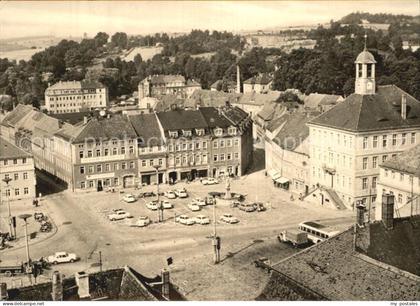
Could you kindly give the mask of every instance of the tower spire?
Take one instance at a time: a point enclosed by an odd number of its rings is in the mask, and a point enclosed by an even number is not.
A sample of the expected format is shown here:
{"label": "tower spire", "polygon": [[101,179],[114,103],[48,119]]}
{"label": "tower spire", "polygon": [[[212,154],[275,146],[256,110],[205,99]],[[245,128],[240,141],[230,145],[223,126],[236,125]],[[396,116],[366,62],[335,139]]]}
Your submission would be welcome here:
{"label": "tower spire", "polygon": [[365,31],[364,40],[364,51],[368,50],[367,49],[367,34]]}

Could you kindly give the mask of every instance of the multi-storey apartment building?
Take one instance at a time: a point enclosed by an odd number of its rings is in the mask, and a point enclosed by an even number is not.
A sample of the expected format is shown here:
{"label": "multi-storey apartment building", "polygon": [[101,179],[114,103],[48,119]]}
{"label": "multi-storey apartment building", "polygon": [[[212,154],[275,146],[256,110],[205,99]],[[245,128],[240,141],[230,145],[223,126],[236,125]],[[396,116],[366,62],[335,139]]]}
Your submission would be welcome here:
{"label": "multi-storey apartment building", "polygon": [[2,201],[28,199],[34,199],[36,195],[36,183],[34,163],[32,155],[19,148],[5,139],[0,137],[0,192]]}
{"label": "multi-storey apartment building", "polygon": [[[417,144],[420,131],[420,102],[394,85],[381,86],[375,87],[375,60],[372,54],[365,50],[358,55],[355,62],[356,70],[355,93],[349,96],[345,100],[308,123],[310,131],[310,142],[311,184],[330,191],[328,200],[339,201],[350,207],[359,200],[365,203],[370,203],[376,201],[376,189],[379,176],[379,166],[388,159],[412,147]],[[321,203],[328,197],[325,193],[320,192],[319,199]]]}
{"label": "multi-storey apartment building", "polygon": [[53,113],[66,113],[79,112],[83,110],[97,109],[95,108],[104,109],[108,106],[108,89],[102,84],[100,82],[88,80],[84,80],[82,81],[73,81],[59,82],[47,88],[45,92],[45,107],[48,112]]}
{"label": "multi-storey apartment building", "polygon": [[[390,194],[394,195],[395,198],[394,207],[395,214],[399,217],[405,217],[420,214],[420,145],[416,145],[416,146],[392,158],[384,163],[380,167],[380,173],[377,188],[377,198],[380,199],[383,195]],[[382,216],[382,205],[376,205],[375,210],[375,220],[381,220]]]}
{"label": "multi-storey apartment building", "polygon": [[151,75],[146,78],[139,83],[138,88],[138,93],[139,101],[146,97],[151,97],[158,98],[164,95],[173,95],[182,98],[187,98],[191,96],[193,92],[197,89],[201,89],[201,85],[197,81],[193,80],[187,80],[181,75]]}
{"label": "multi-storey apartment building", "polygon": [[243,82],[243,92],[246,93],[252,92],[261,93],[267,93],[270,89],[271,91],[271,87],[273,80],[268,74],[259,74],[259,75],[252,77],[248,79]]}
{"label": "multi-storey apartment building", "polygon": [[[166,183],[167,181],[166,173],[167,161],[167,149],[164,141],[163,134],[156,115],[157,114],[144,114],[129,116],[129,119],[137,135],[138,151],[138,172],[139,182],[143,185],[147,185],[159,182],[160,183]],[[156,175],[158,173],[158,181]]]}

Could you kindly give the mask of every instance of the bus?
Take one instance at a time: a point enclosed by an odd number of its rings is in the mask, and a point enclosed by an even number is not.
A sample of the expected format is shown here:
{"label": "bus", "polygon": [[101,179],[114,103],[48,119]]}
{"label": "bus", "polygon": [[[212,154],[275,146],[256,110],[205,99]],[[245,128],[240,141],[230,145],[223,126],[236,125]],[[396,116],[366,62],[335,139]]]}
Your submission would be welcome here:
{"label": "bus", "polygon": [[306,221],[299,224],[298,228],[302,231],[306,232],[308,235],[308,240],[312,241],[315,244],[325,240],[338,234],[339,232],[338,230],[332,227],[313,221]]}

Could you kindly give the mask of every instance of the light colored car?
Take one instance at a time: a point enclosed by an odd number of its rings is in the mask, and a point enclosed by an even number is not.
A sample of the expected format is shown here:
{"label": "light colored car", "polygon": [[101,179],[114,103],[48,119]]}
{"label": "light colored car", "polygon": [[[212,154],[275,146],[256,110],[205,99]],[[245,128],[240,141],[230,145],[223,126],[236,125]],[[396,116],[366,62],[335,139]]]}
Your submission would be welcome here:
{"label": "light colored car", "polygon": [[202,208],[193,202],[189,204],[188,203],[188,208],[192,211],[200,211],[201,209]]}
{"label": "light colored car", "polygon": [[188,196],[188,194],[185,188],[181,188],[183,189],[176,190],[175,193],[179,198],[187,198]]}
{"label": "light colored car", "polygon": [[164,200],[166,201],[162,201],[162,205],[163,209],[172,209],[174,207],[173,204],[172,204],[168,201]]}
{"label": "light colored car", "polygon": [[127,218],[131,218],[132,217],[131,214],[123,210],[119,210],[114,213],[109,215],[108,216],[109,220],[112,221],[122,220]]}
{"label": "light colored car", "polygon": [[220,182],[217,179],[209,177],[210,178],[206,178],[201,181],[203,185],[212,185],[217,184]]}
{"label": "light colored car", "polygon": [[151,210],[158,210],[159,208],[159,206],[157,202],[155,201],[150,201],[152,202],[148,202],[146,205],[147,208]]}
{"label": "light colored car", "polygon": [[185,215],[180,215],[175,218],[175,221],[181,224],[186,225],[191,225],[195,224],[195,220]]}
{"label": "light colored car", "polygon": [[127,203],[131,203],[136,202],[136,198],[131,194],[127,194],[121,199]]}
{"label": "light colored car", "polygon": [[165,198],[166,197],[169,199],[175,199],[176,197],[176,195],[174,191],[172,190],[165,192],[164,196],[165,194]]}
{"label": "light colored car", "polygon": [[210,221],[208,217],[203,215],[199,215],[194,218],[195,223],[203,225],[210,224]]}
{"label": "light colored car", "polygon": [[230,214],[223,214],[221,218],[219,219],[222,221],[226,223],[232,224],[237,223],[240,221],[237,218]]}
{"label": "light colored car", "polygon": [[73,253],[61,252],[56,252],[56,253],[47,257],[46,260],[49,263],[54,264],[74,262],[79,259],[78,258],[77,255]]}
{"label": "light colored car", "polygon": [[195,198],[192,203],[193,203],[199,206],[206,206],[206,203],[203,199],[199,198]]}
{"label": "light colored car", "polygon": [[132,224],[131,225],[131,226],[138,227],[144,227],[150,224],[151,223],[151,219],[150,221],[149,217],[145,216],[141,216]]}

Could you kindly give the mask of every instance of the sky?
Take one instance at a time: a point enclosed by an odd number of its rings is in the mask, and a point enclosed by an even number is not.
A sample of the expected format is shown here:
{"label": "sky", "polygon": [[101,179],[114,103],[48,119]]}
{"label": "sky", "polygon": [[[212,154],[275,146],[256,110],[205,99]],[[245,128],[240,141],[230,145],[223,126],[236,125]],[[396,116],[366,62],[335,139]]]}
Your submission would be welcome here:
{"label": "sky", "polygon": [[79,37],[86,33],[91,37],[101,30],[110,34],[120,31],[130,34],[141,34],[161,32],[184,32],[193,29],[225,30],[230,31],[255,30],[281,26],[309,25],[328,22],[332,19],[337,20],[349,13],[359,11],[374,13],[388,13],[414,15],[420,14],[420,0],[333,1],[282,1],[277,1],[101,1],[0,1],[0,37],[5,38],[41,35],[54,35],[58,37],[75,36]]}

